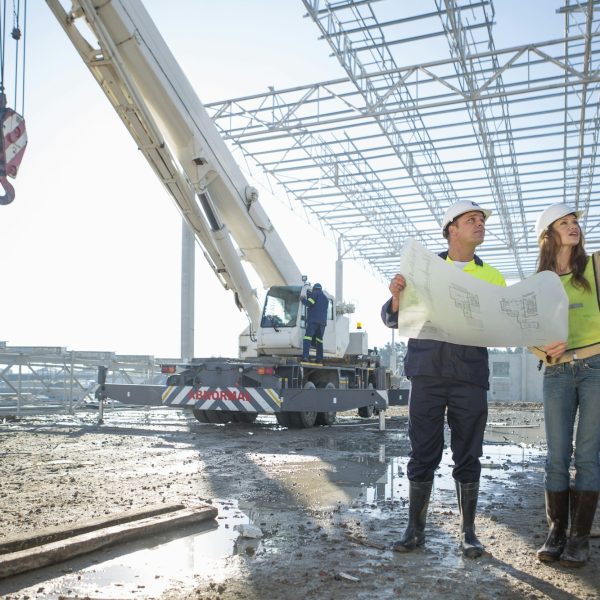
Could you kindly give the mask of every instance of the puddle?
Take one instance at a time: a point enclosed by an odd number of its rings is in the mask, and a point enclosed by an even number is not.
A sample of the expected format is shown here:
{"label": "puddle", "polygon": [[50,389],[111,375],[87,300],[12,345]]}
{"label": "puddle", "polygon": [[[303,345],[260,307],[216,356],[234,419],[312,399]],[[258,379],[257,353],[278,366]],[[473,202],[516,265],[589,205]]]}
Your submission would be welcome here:
{"label": "puddle", "polygon": [[[487,494],[493,495],[494,488],[501,486],[503,491],[520,485],[530,472],[532,463],[539,462],[545,453],[541,449],[510,444],[485,444],[483,450],[481,480],[480,486],[481,494],[480,505],[485,506]],[[408,496],[408,480],[406,474],[407,456],[389,458],[378,479],[372,482],[363,482],[359,493],[352,504],[354,508],[371,508],[373,517],[388,518],[388,511],[380,511],[380,505],[397,502],[406,503]],[[440,494],[444,499],[447,495],[456,496],[455,483],[452,474],[452,463],[451,452],[449,448],[444,450],[443,457],[434,480],[434,494]]]}
{"label": "puddle", "polygon": [[[243,539],[234,526],[251,522],[250,518],[230,502],[222,504],[214,502],[219,509],[219,518],[187,529],[183,532],[178,530],[100,551],[33,572],[20,574],[0,583],[0,597],[16,591],[31,597],[52,600],[67,597],[96,597],[99,593],[103,599],[144,598],[158,598],[169,589],[176,588],[180,591],[194,590],[196,578],[210,578],[217,582],[226,579],[225,566],[229,578],[235,565],[225,563],[223,559],[239,553],[252,557],[260,547],[261,539]],[[33,579],[38,583],[31,585]]]}
{"label": "puddle", "polygon": [[[266,453],[254,452],[246,454],[246,458],[256,470],[269,474],[277,481],[278,487],[271,495],[264,494],[260,502],[263,508],[284,508],[294,505],[320,509],[335,509],[338,505],[364,508],[383,518],[391,505],[397,502],[404,503],[408,497],[408,480],[406,474],[408,460],[408,444],[405,433],[386,432],[384,444],[373,438],[368,442],[320,436],[295,447],[282,447],[280,453]],[[521,443],[484,443],[482,462],[481,487],[482,505],[487,494],[493,495],[496,488],[511,489],[537,473],[545,452],[539,448]],[[434,481],[434,493],[455,496],[455,484],[452,474],[452,462],[451,449],[446,447]],[[384,513],[377,513],[383,505]],[[313,449],[319,447],[318,453]]]}

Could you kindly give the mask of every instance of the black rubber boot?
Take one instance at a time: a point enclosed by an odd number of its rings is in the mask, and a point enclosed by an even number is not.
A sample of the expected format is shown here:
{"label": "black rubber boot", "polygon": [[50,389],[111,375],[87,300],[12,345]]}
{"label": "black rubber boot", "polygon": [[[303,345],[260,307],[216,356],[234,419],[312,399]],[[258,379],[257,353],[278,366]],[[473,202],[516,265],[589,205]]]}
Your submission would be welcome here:
{"label": "black rubber boot", "polygon": [[563,552],[560,557],[560,565],[567,567],[581,567],[586,563],[589,557],[589,536],[597,505],[599,493],[596,491],[579,491],[570,489],[571,515],[571,530]]}
{"label": "black rubber boot", "polygon": [[474,523],[477,506],[479,487],[479,482],[463,483],[456,481],[456,486],[458,503],[461,519],[460,527],[461,529],[461,549],[464,556],[470,558],[476,558],[481,556],[484,552],[484,548],[475,535],[475,530]]}
{"label": "black rubber boot", "polygon": [[402,538],[392,544],[392,549],[397,552],[409,552],[422,545],[425,541],[425,532],[426,518],[433,481],[417,482],[409,481],[409,518],[407,527]]}
{"label": "black rubber boot", "polygon": [[559,559],[565,547],[567,535],[569,508],[569,490],[555,492],[546,490],[545,494],[546,512],[547,519],[550,529],[546,540],[543,545],[537,552],[537,559],[543,562],[551,562]]}

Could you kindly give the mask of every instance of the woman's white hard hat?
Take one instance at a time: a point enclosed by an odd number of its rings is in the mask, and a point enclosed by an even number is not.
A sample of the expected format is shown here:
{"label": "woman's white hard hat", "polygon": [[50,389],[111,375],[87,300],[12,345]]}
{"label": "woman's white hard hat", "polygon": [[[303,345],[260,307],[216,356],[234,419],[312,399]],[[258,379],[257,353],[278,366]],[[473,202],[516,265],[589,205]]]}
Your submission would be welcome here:
{"label": "woman's white hard hat", "polygon": [[451,205],[445,212],[442,223],[442,235],[444,235],[447,227],[457,218],[463,214],[473,211],[481,212],[484,216],[485,221],[492,213],[492,211],[484,208],[475,202],[469,201],[460,201]]}
{"label": "woman's white hard hat", "polygon": [[552,223],[561,218],[567,215],[574,214],[578,219],[583,215],[583,211],[574,209],[573,207],[563,203],[556,203],[547,207],[537,218],[535,231],[538,242],[539,243]]}

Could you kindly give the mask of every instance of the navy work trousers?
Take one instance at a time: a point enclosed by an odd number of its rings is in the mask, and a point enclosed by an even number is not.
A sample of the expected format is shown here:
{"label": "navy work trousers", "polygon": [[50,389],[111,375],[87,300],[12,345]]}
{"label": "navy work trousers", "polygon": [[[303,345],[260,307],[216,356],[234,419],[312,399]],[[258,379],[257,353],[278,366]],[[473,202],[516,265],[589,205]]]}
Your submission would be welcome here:
{"label": "navy work trousers", "polygon": [[311,345],[314,343],[316,350],[316,362],[322,362],[323,358],[323,339],[325,328],[325,324],[314,322],[309,322],[307,325],[305,335],[303,341],[303,359],[308,359]]}
{"label": "navy work trousers", "polygon": [[487,417],[487,392],[483,387],[450,379],[427,376],[413,376],[411,380],[411,389],[409,399],[409,437],[411,445],[410,459],[407,468],[408,479],[417,482],[432,481],[442,458],[444,443],[444,417],[446,413],[451,435],[451,448],[454,465],[452,478],[462,483],[469,483],[479,481],[481,466],[479,459],[482,454],[483,438]]}

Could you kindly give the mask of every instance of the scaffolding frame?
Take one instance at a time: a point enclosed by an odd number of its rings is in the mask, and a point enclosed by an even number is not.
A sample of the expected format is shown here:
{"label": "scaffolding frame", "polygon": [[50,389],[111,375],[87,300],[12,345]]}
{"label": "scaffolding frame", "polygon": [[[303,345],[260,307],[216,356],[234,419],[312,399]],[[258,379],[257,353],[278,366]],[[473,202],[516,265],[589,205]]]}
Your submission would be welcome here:
{"label": "scaffolding frame", "polygon": [[[346,74],[337,79],[209,103],[205,106],[226,140],[288,196],[291,202],[315,217],[351,257],[364,261],[385,280],[394,275],[404,239],[411,236],[435,251],[444,245],[439,228],[445,207],[457,200],[474,200],[493,209],[481,255],[510,279],[519,279],[534,272],[537,253],[534,225],[537,214],[552,202],[565,202],[586,213],[581,222],[589,248],[600,248],[600,202],[596,162],[600,119],[600,0],[568,0],[557,12],[564,17],[564,32],[553,39],[497,49],[494,41],[495,13],[493,0],[425,0],[401,3],[394,0],[302,0],[308,15]],[[419,62],[410,59],[417,56],[432,57]]]}
{"label": "scaffolding frame", "polygon": [[153,384],[164,379],[160,366],[162,362],[177,362],[177,359],[159,359],[149,355],[119,355],[112,352],[70,350],[63,347],[7,346],[5,342],[0,342],[0,419],[5,415],[19,416],[23,414],[36,414],[54,412],[73,414],[75,410],[85,407],[99,408],[96,396],[98,367],[108,367],[111,374],[111,383],[138,383]]}

